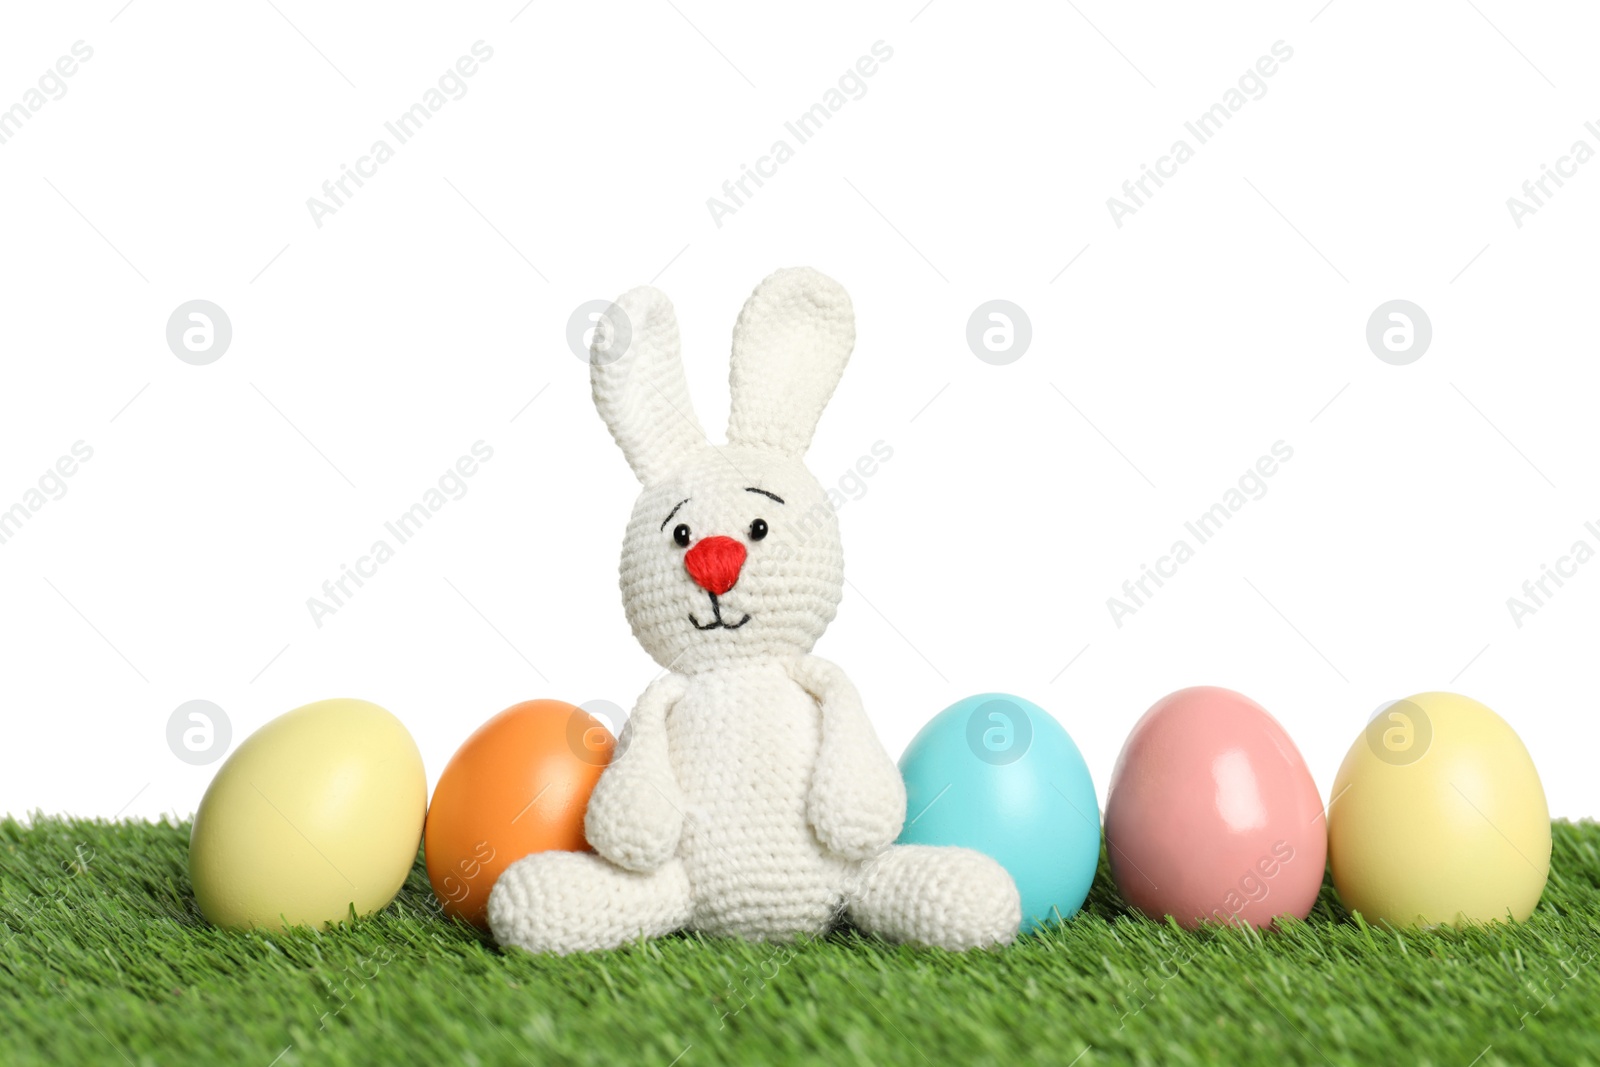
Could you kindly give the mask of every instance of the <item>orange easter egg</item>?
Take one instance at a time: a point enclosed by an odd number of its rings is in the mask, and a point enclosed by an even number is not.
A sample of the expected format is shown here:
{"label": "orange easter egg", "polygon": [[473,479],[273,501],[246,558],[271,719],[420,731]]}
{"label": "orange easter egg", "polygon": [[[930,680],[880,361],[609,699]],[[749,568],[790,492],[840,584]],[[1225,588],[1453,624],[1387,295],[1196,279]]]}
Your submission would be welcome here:
{"label": "orange easter egg", "polygon": [[490,719],[468,738],[445,767],[434,791],[424,829],[425,860],[432,887],[445,912],[487,929],[486,903],[495,880],[513,862],[536,851],[588,851],[583,820],[588,798],[613,753],[615,740],[602,722],[578,707],[557,700],[534,700],[516,704]]}

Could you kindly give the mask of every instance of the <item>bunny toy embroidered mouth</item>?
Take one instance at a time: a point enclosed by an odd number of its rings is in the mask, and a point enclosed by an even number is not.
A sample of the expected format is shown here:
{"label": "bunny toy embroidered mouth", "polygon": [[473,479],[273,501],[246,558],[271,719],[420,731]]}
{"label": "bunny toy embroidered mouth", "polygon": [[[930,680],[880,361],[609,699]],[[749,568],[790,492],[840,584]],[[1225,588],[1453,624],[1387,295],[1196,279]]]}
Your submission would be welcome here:
{"label": "bunny toy embroidered mouth", "polygon": [[689,615],[690,620],[698,630],[705,631],[719,629],[736,630],[750,621],[751,617],[747,612],[737,623],[728,623],[722,618],[719,600],[717,594],[711,592],[710,600],[714,616],[713,621],[709,623],[700,623],[691,611]]}
{"label": "bunny toy embroidered mouth", "polygon": [[843,670],[811,653],[844,594],[843,559],[834,507],[802,458],[855,344],[854,311],[842,286],[815,271],[799,267],[771,274],[749,297],[734,328],[727,445],[709,444],[690,403],[673,306],[650,286],[624,293],[606,316],[629,326],[619,353],[598,330],[590,372],[595,405],[642,486],[624,538],[619,575],[623,606],[637,641],[665,671],[641,694],[585,810],[585,835],[594,852],[538,852],[517,860],[495,881],[488,905],[490,928],[500,945],[560,954],[608,949],[681,930],[759,940],[788,940],[823,933],[845,918],[867,934],[955,950],[1003,944],[1015,938],[1021,918],[1018,890],[1003,866],[984,854],[962,848],[894,844],[906,817],[906,789]]}

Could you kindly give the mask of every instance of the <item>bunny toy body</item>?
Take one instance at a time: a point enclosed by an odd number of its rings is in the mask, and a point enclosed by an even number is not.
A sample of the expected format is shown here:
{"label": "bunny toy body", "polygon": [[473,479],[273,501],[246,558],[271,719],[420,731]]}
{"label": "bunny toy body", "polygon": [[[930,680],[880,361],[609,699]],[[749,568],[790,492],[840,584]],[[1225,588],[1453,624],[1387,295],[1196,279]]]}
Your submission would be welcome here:
{"label": "bunny toy body", "polygon": [[489,900],[490,929],[501,944],[554,953],[599,950],[681,929],[767,941],[822,933],[846,914],[860,928],[890,939],[960,949],[1008,942],[1020,926],[1020,896],[1005,869],[984,854],[955,847],[893,846],[907,812],[903,779],[876,736],[851,683],[837,667],[809,653],[841,601],[843,577],[837,522],[823,488],[800,462],[854,345],[854,319],[849,297],[837,283],[807,268],[770,275],[747,301],[734,331],[728,446],[709,445],[690,407],[672,306],[660,292],[644,286],[620,297],[597,335],[591,365],[595,403],[643,487],[627,530],[620,571],[623,602],[636,638],[666,672],[643,692],[588,803],[584,828],[595,853],[543,852],[516,861],[497,880]]}

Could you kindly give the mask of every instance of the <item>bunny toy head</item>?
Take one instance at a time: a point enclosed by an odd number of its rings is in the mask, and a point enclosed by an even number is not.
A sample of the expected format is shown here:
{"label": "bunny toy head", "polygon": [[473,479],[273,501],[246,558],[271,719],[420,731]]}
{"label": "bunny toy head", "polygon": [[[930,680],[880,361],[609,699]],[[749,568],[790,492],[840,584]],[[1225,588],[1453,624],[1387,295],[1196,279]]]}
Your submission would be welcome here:
{"label": "bunny toy head", "polygon": [[624,294],[602,320],[590,358],[595,405],[643,487],[628,527],[619,569],[625,611],[637,640],[662,667],[689,674],[751,661],[779,660],[808,653],[834,616],[844,585],[837,519],[824,491],[801,461],[853,348],[855,319],[849,297],[836,282],[806,267],[776,271],[756,288],[741,312],[734,330],[730,377],[732,401],[725,447],[710,445],[690,405],[673,308],[663,293],[645,286]]}

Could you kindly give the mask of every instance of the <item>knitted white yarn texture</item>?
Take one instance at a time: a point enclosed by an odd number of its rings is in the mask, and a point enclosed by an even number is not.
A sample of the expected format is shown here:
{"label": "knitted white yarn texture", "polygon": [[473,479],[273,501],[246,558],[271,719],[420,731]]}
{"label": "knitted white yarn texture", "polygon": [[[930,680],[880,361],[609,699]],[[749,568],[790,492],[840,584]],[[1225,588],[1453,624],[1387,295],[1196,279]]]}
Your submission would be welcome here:
{"label": "knitted white yarn texture", "polygon": [[[747,301],[734,331],[727,447],[709,445],[690,406],[672,305],[661,292],[645,286],[622,295],[607,317],[628,323],[622,352],[596,352],[590,363],[596,407],[643,486],[625,537],[619,579],[627,617],[641,646],[668,672],[642,694],[587,807],[585,829],[594,853],[537,852],[510,865],[491,890],[488,921],[499,944],[561,954],[600,950],[682,929],[767,941],[821,934],[845,916],[870,934],[957,950],[1010,942],[1021,921],[1019,893],[1005,868],[980,852],[954,847],[894,846],[907,811],[904,784],[841,669],[810,654],[843,596],[843,563],[836,518],[825,491],[800,461],[854,346],[854,316],[849,297],[835,281],[804,267],[769,275]],[[686,553],[710,536],[738,541],[746,554],[733,585],[716,596],[694,579]]]}

